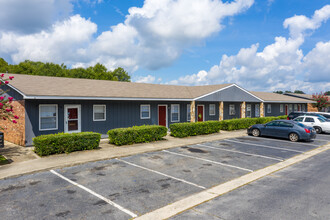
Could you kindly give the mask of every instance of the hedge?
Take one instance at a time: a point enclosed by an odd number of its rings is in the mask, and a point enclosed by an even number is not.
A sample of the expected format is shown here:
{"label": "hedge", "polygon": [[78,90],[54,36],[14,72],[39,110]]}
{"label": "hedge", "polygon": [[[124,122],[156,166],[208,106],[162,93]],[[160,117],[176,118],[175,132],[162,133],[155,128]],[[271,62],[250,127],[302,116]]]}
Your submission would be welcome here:
{"label": "hedge", "polygon": [[180,137],[180,138],[189,136],[193,136],[205,134],[215,133],[220,131],[221,125],[219,121],[207,121],[203,122],[199,122],[191,123],[190,122],[180,123],[170,124],[171,135],[175,137]]}
{"label": "hedge", "polygon": [[234,130],[245,129],[255,124],[264,124],[271,121],[281,119],[286,119],[287,117],[285,114],[284,116],[272,117],[267,117],[253,118],[249,118],[233,119],[220,121],[221,130],[229,130],[227,131]]}
{"label": "hedge", "polygon": [[122,145],[126,145],[135,143],[139,143],[155,141],[160,140],[165,136],[167,135],[167,128],[163,126],[153,125],[143,125],[141,126],[135,126],[127,128],[120,128],[109,130],[108,132],[110,143],[118,146]]}
{"label": "hedge", "polygon": [[34,152],[40,156],[44,156],[53,154],[68,153],[75,151],[89,150],[98,148],[101,138],[101,134],[93,132],[83,132],[79,133],[63,133],[44,135],[38,136],[33,139],[33,143],[35,147]]}

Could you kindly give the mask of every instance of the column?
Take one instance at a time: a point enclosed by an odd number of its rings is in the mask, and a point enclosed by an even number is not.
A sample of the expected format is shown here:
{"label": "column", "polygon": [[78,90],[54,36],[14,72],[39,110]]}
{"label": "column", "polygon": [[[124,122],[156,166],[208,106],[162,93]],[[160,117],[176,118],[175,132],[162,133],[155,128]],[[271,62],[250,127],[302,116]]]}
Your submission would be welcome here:
{"label": "column", "polygon": [[224,111],[223,110],[224,106],[224,102],[222,101],[223,102],[219,102],[219,121],[223,120]]}
{"label": "column", "polygon": [[260,117],[265,117],[264,110],[264,104],[262,101],[260,104]]}
{"label": "column", "polygon": [[195,101],[192,101],[190,104],[190,114],[191,120],[189,121],[194,122],[196,121],[195,116]]}
{"label": "column", "polygon": [[245,101],[241,103],[241,118],[245,118],[246,116],[246,102]]}

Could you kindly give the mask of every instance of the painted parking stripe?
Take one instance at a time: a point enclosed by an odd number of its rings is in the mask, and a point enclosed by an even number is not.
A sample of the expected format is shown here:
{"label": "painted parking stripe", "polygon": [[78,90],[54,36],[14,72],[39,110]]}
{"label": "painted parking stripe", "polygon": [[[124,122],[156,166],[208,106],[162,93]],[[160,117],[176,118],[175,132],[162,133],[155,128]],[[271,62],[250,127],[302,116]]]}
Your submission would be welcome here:
{"label": "painted parking stripe", "polygon": [[217,147],[214,147],[206,145],[200,144],[196,144],[199,146],[205,147],[218,150],[226,151],[236,153],[243,154],[251,156],[259,157],[269,159],[280,161],[283,161],[283,159],[282,159],[271,157],[266,156],[262,155],[255,154],[249,153],[233,150],[225,149]]}
{"label": "painted parking stripe", "polygon": [[154,170],[138,165],[121,159],[115,158],[117,160],[124,163],[140,168],[157,174],[171,178],[185,183],[202,189],[206,189],[206,187],[198,185],[194,183],[178,178],[162,173],[158,171]]}
{"label": "painted parking stripe", "polygon": [[244,142],[231,140],[227,139],[224,139],[224,141],[228,142],[241,143],[239,144],[250,145],[257,146],[261,147],[274,149],[281,150],[290,151],[300,153],[305,153],[302,151],[295,150],[283,148],[270,146],[257,144]]}
{"label": "painted parking stripe", "polygon": [[[315,146],[319,147],[320,145],[311,144],[307,143],[297,142],[293,142],[286,140],[273,139],[261,138],[264,140],[268,140],[282,142],[293,144],[297,144],[309,146]],[[261,137],[245,136],[248,138],[257,139]],[[318,139],[313,139],[316,140]]]}
{"label": "painted parking stripe", "polygon": [[124,212],[132,217],[136,217],[138,216],[134,213],[126,209],[112,201],[93,191],[89,189],[84,186],[77,183],[69,179],[53,170],[50,170],[50,172],[65,180],[70,183],[86,191],[95,196],[111,205]]}
{"label": "painted parking stripe", "polygon": [[250,172],[253,172],[253,170],[248,169],[239,167],[237,166],[227,164],[219,162],[206,159],[192,156],[184,154],[182,154],[170,151],[164,150],[162,151],[165,152],[176,155],[184,157],[186,157],[190,158],[204,161],[220,165],[229,167],[238,169]]}
{"label": "painted parking stripe", "polygon": [[314,140],[318,140],[330,142],[330,140],[322,139],[316,138],[318,139],[314,139]]}

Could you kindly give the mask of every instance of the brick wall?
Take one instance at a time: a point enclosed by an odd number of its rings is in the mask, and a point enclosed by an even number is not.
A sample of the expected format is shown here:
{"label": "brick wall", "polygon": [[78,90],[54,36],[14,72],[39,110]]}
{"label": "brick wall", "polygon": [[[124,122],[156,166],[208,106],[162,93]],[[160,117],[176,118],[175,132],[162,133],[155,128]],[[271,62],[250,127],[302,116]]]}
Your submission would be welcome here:
{"label": "brick wall", "polygon": [[19,100],[21,101],[13,101],[12,103],[14,112],[13,114],[18,116],[20,118],[15,120],[18,122],[15,124],[7,120],[1,120],[1,126],[4,128],[3,133],[4,131],[5,140],[22,146],[25,146],[25,107],[24,100]]}
{"label": "brick wall", "polygon": [[307,107],[307,111],[310,112],[318,112],[318,109],[316,107],[312,107],[314,106],[310,103],[308,103]]}

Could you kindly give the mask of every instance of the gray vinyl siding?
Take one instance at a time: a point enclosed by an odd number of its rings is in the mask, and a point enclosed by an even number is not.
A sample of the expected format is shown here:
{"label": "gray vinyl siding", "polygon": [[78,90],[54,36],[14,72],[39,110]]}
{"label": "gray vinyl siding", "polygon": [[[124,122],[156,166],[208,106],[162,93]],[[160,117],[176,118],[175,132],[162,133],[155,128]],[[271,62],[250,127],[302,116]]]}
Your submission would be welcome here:
{"label": "gray vinyl siding", "polygon": [[[242,103],[238,102],[224,102],[224,114],[223,116],[225,121],[227,119],[240,118],[240,104]],[[231,105],[231,104],[235,105],[235,115],[229,115],[229,105]]]}
{"label": "gray vinyl siding", "polygon": [[242,101],[249,102],[260,102],[260,100],[252,95],[235,86],[233,86],[228,88],[204,97],[200,99],[197,100],[200,101],[211,101],[209,102],[215,101],[234,102],[244,102]]}
{"label": "gray vinyl siding", "polygon": [[23,100],[23,96],[19,93],[13,89],[6,85],[2,84],[2,88],[1,89],[6,92],[2,95],[4,96],[4,95],[8,97],[13,97],[15,101],[16,100]]}
{"label": "gray vinyl siding", "polygon": [[[32,138],[40,135],[64,132],[64,105],[74,104],[75,105],[81,105],[81,131],[94,131],[102,134],[106,134],[108,130],[115,128],[127,127],[145,125],[158,124],[158,104],[167,104],[167,117],[168,125],[172,124],[171,119],[171,104],[180,104],[180,122],[187,122],[187,105],[190,102],[153,102],[147,101],[143,102],[137,101],[101,101],[61,100],[26,100],[26,128],[25,126],[27,146],[32,144]],[[58,130],[39,131],[39,104],[58,104]],[[106,105],[106,121],[93,121],[93,105],[96,104],[100,105],[102,104]],[[150,105],[150,119],[140,119],[140,105],[144,104]]]}
{"label": "gray vinyl siding", "polygon": [[[196,102],[195,105],[195,118],[197,122],[198,120],[198,111],[197,106],[200,105],[204,105],[204,121],[215,120],[219,120],[219,102]],[[215,104],[215,115],[210,115],[209,112],[209,108],[210,104]]]}

